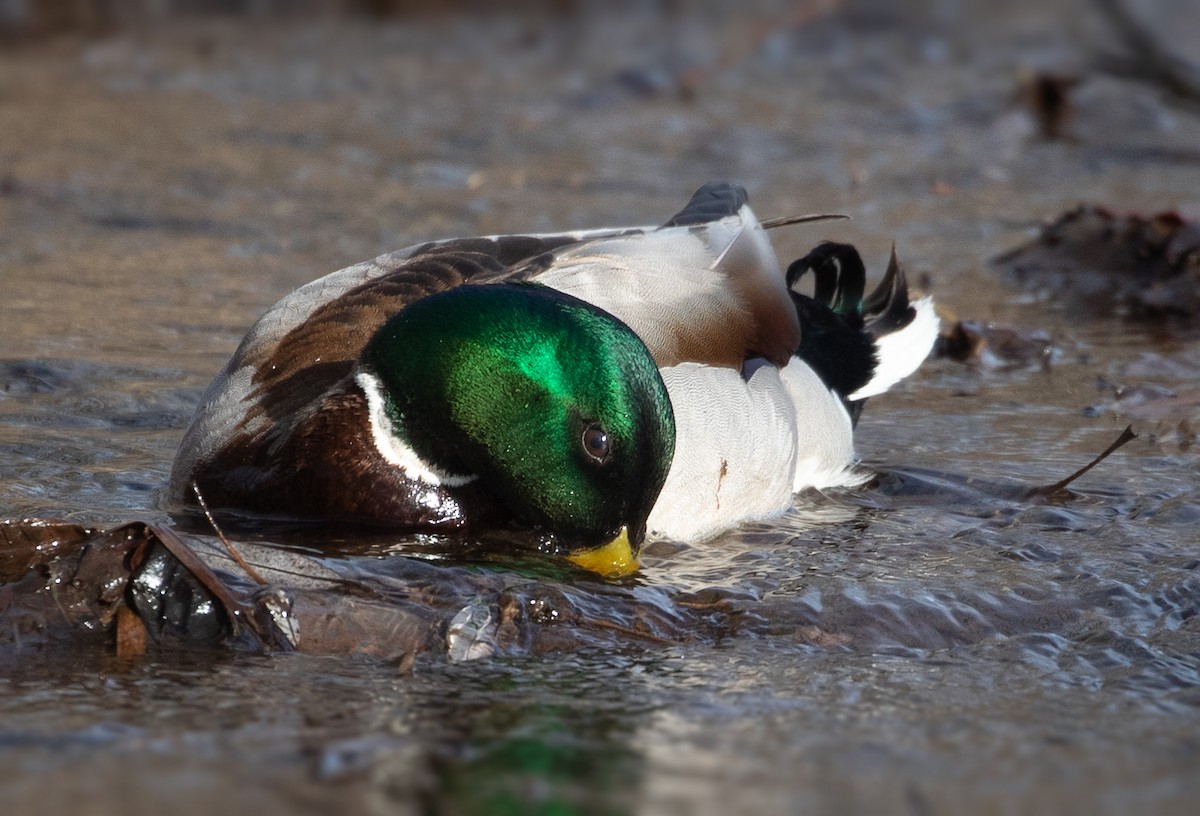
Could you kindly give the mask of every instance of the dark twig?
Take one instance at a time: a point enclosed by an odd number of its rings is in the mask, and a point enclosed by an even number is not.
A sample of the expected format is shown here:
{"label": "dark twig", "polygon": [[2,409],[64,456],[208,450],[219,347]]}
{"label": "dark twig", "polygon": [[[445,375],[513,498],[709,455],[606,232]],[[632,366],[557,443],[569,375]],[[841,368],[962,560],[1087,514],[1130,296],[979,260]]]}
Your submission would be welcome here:
{"label": "dark twig", "polygon": [[1062,491],[1070,484],[1093,468],[1121,447],[1138,436],[1132,430],[1132,426],[1127,426],[1118,438],[1107,448],[1090,462],[1067,477],[1051,485],[1034,488],[1029,491],[1029,496],[1050,496]]}
{"label": "dark twig", "polygon": [[763,229],[772,229],[795,224],[834,220],[850,220],[850,216],[842,214],[805,214],[765,219],[760,222]]}
{"label": "dark twig", "polygon": [[218,537],[234,561],[260,586],[266,586],[268,582],[253,568],[244,560],[218,526],[215,519],[202,495],[197,483],[193,481],[191,485],[193,491],[204,514]]}

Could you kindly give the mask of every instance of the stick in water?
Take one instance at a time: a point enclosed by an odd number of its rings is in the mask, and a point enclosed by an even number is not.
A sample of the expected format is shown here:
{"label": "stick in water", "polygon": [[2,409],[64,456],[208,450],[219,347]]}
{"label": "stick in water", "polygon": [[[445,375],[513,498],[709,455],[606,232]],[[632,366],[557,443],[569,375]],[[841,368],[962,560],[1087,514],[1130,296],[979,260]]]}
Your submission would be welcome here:
{"label": "stick in water", "polygon": [[1118,438],[1106,449],[1090,462],[1067,477],[1051,485],[1030,489],[1029,496],[1040,495],[1049,496],[1063,490],[1071,483],[1089,471],[1121,447],[1138,436],[1132,430],[1132,426],[1127,426]]}
{"label": "stick in water", "polygon": [[202,495],[197,483],[193,480],[191,487],[205,516],[220,540],[234,561],[260,586],[266,586],[268,582],[242,558],[218,526],[215,519]]}

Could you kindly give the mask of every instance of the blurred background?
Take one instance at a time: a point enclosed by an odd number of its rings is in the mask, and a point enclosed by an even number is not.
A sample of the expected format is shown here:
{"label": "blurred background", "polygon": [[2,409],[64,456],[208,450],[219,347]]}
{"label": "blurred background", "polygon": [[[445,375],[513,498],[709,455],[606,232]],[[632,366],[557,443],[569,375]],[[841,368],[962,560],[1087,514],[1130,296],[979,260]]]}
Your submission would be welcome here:
{"label": "blurred background", "polygon": [[[1196,75],[1179,59],[1200,36],[1195,7],[1149,0],[1050,0],[1008,3],[838,1],[723,3],[625,2],[269,2],[0,0],[0,217],[12,228],[0,238],[0,265],[31,284],[0,307],[0,318],[23,309],[7,342],[95,344],[100,305],[120,311],[153,300],[160,337],[127,325],[129,349],[178,347],[170,332],[225,309],[234,325],[245,326],[283,290],[355,261],[431,237],[661,221],[703,181],[726,178],[745,185],[760,216],[833,209],[855,217],[838,234],[880,265],[892,243],[927,284],[945,287],[967,275],[958,312],[980,317],[996,307],[986,260],[1077,202],[1090,201],[1145,213],[1196,210]],[[828,230],[781,234],[782,254],[801,254]],[[237,339],[208,332],[219,344],[204,363],[211,368]],[[262,294],[243,303],[247,276]],[[159,289],[148,278],[174,281]]]}

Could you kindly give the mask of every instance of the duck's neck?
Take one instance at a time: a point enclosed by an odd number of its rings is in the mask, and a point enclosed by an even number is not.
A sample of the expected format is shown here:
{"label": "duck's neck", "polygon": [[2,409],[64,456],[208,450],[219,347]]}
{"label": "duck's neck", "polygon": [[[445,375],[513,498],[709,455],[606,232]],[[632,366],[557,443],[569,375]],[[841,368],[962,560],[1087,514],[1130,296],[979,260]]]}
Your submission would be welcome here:
{"label": "duck's neck", "polygon": [[372,437],[376,449],[385,460],[404,471],[411,478],[426,484],[454,487],[468,484],[478,477],[474,474],[465,472],[466,467],[449,462],[444,454],[440,458],[430,445],[422,445],[424,457],[413,446],[413,432],[406,418],[386,392],[376,375],[369,370],[360,368],[354,379],[366,398]]}

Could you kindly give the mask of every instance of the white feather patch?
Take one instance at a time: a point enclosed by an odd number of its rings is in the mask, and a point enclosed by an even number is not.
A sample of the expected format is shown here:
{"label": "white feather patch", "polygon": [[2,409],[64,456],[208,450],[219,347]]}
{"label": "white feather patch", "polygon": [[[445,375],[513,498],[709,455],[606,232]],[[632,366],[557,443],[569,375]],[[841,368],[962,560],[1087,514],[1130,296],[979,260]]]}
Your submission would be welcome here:
{"label": "white feather patch", "polygon": [[799,358],[794,358],[781,372],[781,381],[790,399],[797,427],[796,460],[792,489],[797,493],[810,488],[819,489],[859,485],[868,480],[871,474],[854,467],[853,426],[841,399],[824,384],[813,370]]}
{"label": "white feather patch", "polygon": [[[783,272],[766,234],[747,206],[737,213],[699,227],[665,227],[644,234],[622,235],[585,242],[555,251],[554,265],[537,275],[538,282],[591,303],[626,323],[646,344],[660,365],[669,366],[683,360],[695,359],[700,348],[710,363],[713,355],[729,352],[740,361],[744,348],[727,349],[712,341],[726,328],[756,323],[772,326],[775,319],[796,321],[788,296]],[[743,343],[751,338],[736,338]]]}
{"label": "white feather patch", "polygon": [[410,478],[427,484],[454,487],[465,485],[475,480],[477,475],[457,475],[444,472],[425,462],[395,434],[394,427],[386,411],[379,381],[372,375],[361,371],[355,374],[355,381],[366,396],[373,441],[377,450],[386,461],[399,468]]}
{"label": "white feather patch", "polygon": [[884,393],[895,384],[913,373],[925,359],[932,349],[939,330],[939,321],[931,297],[925,297],[913,304],[916,313],[909,325],[898,331],[886,334],[876,340],[878,363],[875,374],[868,383],[848,397],[851,402]]}
{"label": "white feather patch", "polygon": [[842,403],[804,362],[795,358],[782,371],[760,359],[742,371],[685,363],[661,369],[676,417],[677,444],[669,475],[647,523],[651,534],[688,542],[702,541],[747,521],[765,520],[783,513],[793,505],[793,493],[810,487],[823,488],[861,484],[868,475],[855,469],[851,423]]}
{"label": "white feather patch", "polygon": [[710,538],[742,522],[770,518],[791,506],[791,486],[795,460],[795,422],[775,368],[763,366],[747,382],[737,370],[705,366],[691,362],[660,369],[671,399],[676,423],[676,450],[666,482],[647,523],[650,533],[681,541],[699,541]]}

